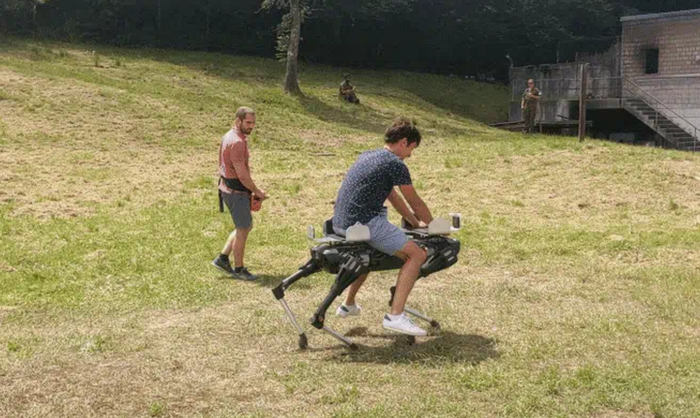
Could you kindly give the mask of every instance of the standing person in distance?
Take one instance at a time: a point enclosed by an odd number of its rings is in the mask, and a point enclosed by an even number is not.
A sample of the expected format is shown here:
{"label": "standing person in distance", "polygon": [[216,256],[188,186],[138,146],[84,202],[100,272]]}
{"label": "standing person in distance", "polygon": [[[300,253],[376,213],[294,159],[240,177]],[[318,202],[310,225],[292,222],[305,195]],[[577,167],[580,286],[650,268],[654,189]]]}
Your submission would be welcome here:
{"label": "standing person in distance", "polygon": [[521,109],[523,112],[523,119],[525,123],[525,133],[535,133],[535,123],[539,101],[541,100],[542,94],[540,90],[536,87],[533,79],[528,79],[528,88],[524,91],[521,102]]}

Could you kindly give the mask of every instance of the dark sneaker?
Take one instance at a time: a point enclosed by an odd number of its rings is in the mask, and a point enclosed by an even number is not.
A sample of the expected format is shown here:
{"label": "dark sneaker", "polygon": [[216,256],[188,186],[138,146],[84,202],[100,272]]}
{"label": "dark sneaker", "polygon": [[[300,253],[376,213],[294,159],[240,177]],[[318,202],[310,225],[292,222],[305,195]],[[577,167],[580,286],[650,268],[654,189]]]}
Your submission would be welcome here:
{"label": "dark sneaker", "polygon": [[239,271],[234,271],[233,273],[233,277],[241,280],[248,281],[254,281],[258,279],[258,276],[254,275],[247,270],[248,269],[244,267]]}
{"label": "dark sneaker", "polygon": [[231,277],[235,277],[235,274],[233,269],[231,266],[229,261],[225,261],[220,257],[222,256],[217,256],[212,262],[211,264],[218,269],[226,274]]}

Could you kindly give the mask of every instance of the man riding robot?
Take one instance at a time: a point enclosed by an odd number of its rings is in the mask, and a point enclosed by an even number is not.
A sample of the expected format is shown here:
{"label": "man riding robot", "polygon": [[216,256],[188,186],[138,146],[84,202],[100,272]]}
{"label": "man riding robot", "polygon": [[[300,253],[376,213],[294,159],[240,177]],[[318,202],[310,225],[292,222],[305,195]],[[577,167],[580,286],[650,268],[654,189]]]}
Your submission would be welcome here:
{"label": "man riding robot", "polygon": [[[343,292],[348,289],[345,300],[335,312],[342,318],[359,315],[362,309],[355,303],[356,295],[370,272],[399,270],[396,286],[391,288],[390,311],[384,316],[383,325],[385,329],[408,335],[410,343],[418,336],[426,336],[427,332],[413,323],[407,314],[427,322],[434,329],[439,329],[440,323],[406,305],[407,299],[416,281],[453,266],[458,260],[460,242],[447,236],[460,227],[453,216],[453,225],[443,218],[435,219],[412,185],[410,173],[404,162],[420,144],[421,136],[414,123],[407,119],[399,118],[386,130],[384,148],[363,153],[349,170],[338,193],[333,218],[323,223],[323,238],[316,239],[313,228],[309,227],[309,235],[317,244],[311,249],[310,260],[271,291],[283,308],[299,336],[299,347],[305,349],[308,343],[307,336],[285,299],[285,292],[298,281],[323,270],[336,276],[329,292],[310,320],[312,326],[329,334],[354,349],[359,348],[350,339],[326,325],[325,315],[328,309]],[[387,220],[387,208],[383,206],[388,199],[404,219],[403,230]]]}
{"label": "man riding robot", "polygon": [[[420,270],[427,257],[426,251],[414,242],[398,227],[389,222],[384,202],[388,200],[404,219],[414,227],[423,227],[433,221],[432,213],[413,187],[409,171],[404,162],[421,143],[421,133],[409,119],[399,118],[386,130],[384,148],[363,153],[349,170],[338,193],[333,218],[333,229],[339,235],[344,236],[347,229],[358,223],[369,227],[371,237],[367,244],[383,253],[400,258],[405,261],[399,272],[393,302],[389,313],[385,314],[382,325],[385,329],[413,336],[426,336],[427,332],[414,324],[404,311],[407,299],[420,274]],[[337,309],[337,315],[343,318],[360,314],[361,309],[355,302],[356,294],[368,277],[366,273],[350,285],[344,303]]]}

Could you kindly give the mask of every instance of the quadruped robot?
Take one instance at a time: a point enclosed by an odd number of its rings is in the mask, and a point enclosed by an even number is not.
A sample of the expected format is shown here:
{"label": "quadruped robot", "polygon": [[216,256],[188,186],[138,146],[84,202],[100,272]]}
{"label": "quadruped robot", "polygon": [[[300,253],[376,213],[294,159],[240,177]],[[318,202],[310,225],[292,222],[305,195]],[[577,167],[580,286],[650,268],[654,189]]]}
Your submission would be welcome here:
{"label": "quadruped robot", "polygon": [[[308,348],[308,340],[305,332],[296,319],[285,299],[285,292],[295,283],[322,270],[335,275],[335,280],[329,292],[310,320],[312,326],[327,333],[353,349],[359,348],[352,340],[325,325],[325,316],[328,309],[338,296],[357,279],[370,272],[400,269],[404,263],[403,259],[385,254],[366,244],[370,237],[369,227],[359,224],[348,228],[344,237],[333,233],[332,219],[326,221],[323,226],[323,238],[316,239],[313,227],[309,225],[308,234],[309,238],[314,240],[315,245],[311,250],[311,258],[298,271],[282,281],[272,292],[283,308],[299,336],[298,346],[302,349]],[[450,267],[457,262],[461,242],[448,236],[460,228],[460,217],[453,216],[452,224],[445,218],[436,218],[427,228],[409,229],[406,222],[402,222],[403,229],[410,239],[427,251],[427,258],[420,271],[419,279]],[[405,312],[430,324],[433,329],[439,329],[440,325],[437,321],[415,310],[406,307]],[[389,306],[393,303],[395,287],[391,287]],[[415,342],[415,337],[409,337],[409,342]]]}

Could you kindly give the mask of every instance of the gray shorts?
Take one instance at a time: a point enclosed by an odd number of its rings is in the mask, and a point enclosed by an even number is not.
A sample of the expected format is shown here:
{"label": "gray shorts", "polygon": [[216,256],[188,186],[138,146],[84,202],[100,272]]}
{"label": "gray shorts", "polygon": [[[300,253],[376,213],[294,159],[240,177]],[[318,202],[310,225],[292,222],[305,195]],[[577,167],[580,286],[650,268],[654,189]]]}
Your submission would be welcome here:
{"label": "gray shorts", "polygon": [[[398,227],[389,222],[387,210],[385,207],[379,216],[375,217],[366,224],[370,231],[370,238],[369,245],[386,254],[393,255],[404,248],[408,241],[408,236]],[[338,234],[344,236],[346,231],[334,226],[334,231]]]}
{"label": "gray shorts", "polygon": [[252,219],[250,201],[250,195],[246,193],[228,193],[222,192],[222,197],[230,213],[234,224],[237,229],[248,229],[252,228]]}

